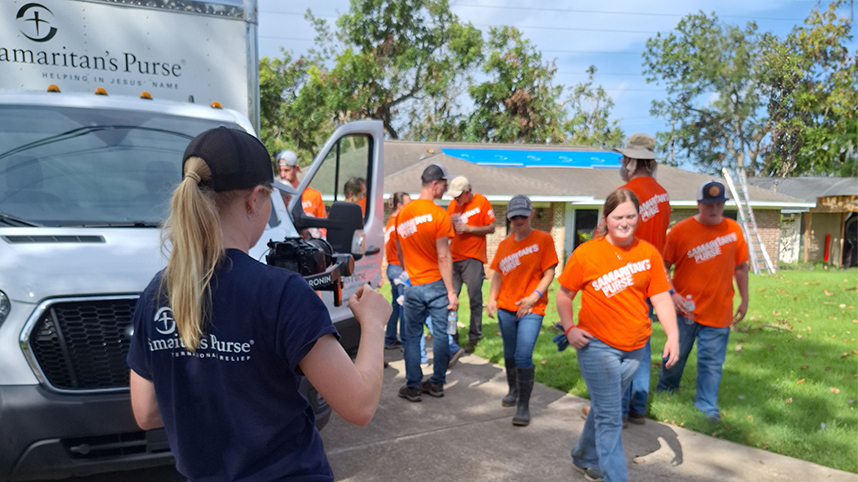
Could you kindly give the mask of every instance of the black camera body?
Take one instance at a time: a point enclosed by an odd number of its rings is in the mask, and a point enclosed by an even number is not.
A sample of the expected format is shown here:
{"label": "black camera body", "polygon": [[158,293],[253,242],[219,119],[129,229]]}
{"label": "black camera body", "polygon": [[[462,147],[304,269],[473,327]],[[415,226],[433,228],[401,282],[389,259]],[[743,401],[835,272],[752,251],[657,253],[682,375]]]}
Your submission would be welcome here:
{"label": "black camera body", "polygon": [[271,249],[266,257],[267,264],[283,268],[298,273],[307,281],[311,288],[317,291],[332,291],[334,295],[334,306],[342,306],[342,277],[351,276],[354,271],[354,258],[349,254],[344,255],[334,254],[331,245],[323,239],[315,238],[308,240],[300,238],[288,238],[283,241],[269,241],[267,246]]}

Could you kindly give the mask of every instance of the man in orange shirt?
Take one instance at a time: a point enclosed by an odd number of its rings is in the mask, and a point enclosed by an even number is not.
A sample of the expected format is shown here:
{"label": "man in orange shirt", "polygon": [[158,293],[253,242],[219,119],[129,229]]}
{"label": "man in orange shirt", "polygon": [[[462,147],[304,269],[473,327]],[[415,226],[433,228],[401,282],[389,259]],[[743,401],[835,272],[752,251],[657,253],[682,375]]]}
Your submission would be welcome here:
{"label": "man in orange shirt", "polygon": [[481,326],[483,305],[482,294],[482,286],[485,276],[484,265],[487,261],[487,247],[486,236],[495,232],[495,216],[491,205],[484,195],[473,193],[469,180],[462,175],[453,179],[446,194],[454,198],[447,208],[447,212],[453,222],[456,235],[451,241],[450,246],[453,262],[453,288],[458,298],[463,283],[467,285],[470,304],[470,314],[468,343],[463,350],[470,354],[482,336]]}
{"label": "man in orange shirt", "polygon": [[[406,370],[406,385],[400,389],[399,396],[413,402],[421,401],[421,392],[434,397],[443,397],[443,387],[450,358],[447,330],[448,324],[448,312],[458,310],[458,300],[452,285],[452,258],[450,254],[449,239],[455,235],[449,215],[443,209],[434,203],[434,199],[440,199],[446,190],[448,181],[451,177],[441,164],[432,164],[425,169],[421,176],[422,184],[420,197],[401,209],[396,220],[397,251],[400,259],[400,265],[407,271],[411,285],[405,292],[404,309],[406,328],[404,357]],[[422,381],[423,374],[420,364],[420,338],[427,315],[432,320],[434,373],[427,381]]]}
{"label": "man in orange shirt", "polygon": [[[671,209],[667,192],[653,177],[657,168],[656,157],[654,151],[656,143],[651,136],[641,133],[635,133],[630,136],[625,148],[614,149],[623,155],[620,174],[626,184],[620,187],[634,192],[640,201],[638,226],[634,236],[651,244],[661,253],[664,247],[666,232],[669,225]],[[636,424],[644,424],[647,407],[651,373],[651,344],[647,342],[642,356],[643,360],[624,395],[622,403],[623,419]],[[652,307],[649,314],[652,318]]]}
{"label": "man in orange shirt", "polygon": [[[680,352],[679,361],[671,368],[662,368],[658,384],[658,391],[674,391],[678,389],[686,361],[696,339],[698,361],[697,388],[694,406],[705,413],[710,420],[720,422],[720,413],[717,405],[718,393],[731,325],[738,323],[744,318],[748,308],[748,249],[741,228],[735,221],[722,217],[726,198],[724,184],[715,180],[703,183],[698,190],[698,214],[676,224],[668,234],[664,254],[665,267],[675,266],[673,281],[676,291],[672,297],[678,316]],[[734,278],[742,301],[733,313]]]}
{"label": "man in orange shirt", "polygon": [[[300,183],[298,175],[301,171],[298,165],[298,159],[296,154],[289,150],[285,150],[278,153],[277,165],[279,175],[282,181],[297,189]],[[307,214],[319,218],[326,218],[325,206],[319,191],[308,186],[302,194],[302,209]]]}

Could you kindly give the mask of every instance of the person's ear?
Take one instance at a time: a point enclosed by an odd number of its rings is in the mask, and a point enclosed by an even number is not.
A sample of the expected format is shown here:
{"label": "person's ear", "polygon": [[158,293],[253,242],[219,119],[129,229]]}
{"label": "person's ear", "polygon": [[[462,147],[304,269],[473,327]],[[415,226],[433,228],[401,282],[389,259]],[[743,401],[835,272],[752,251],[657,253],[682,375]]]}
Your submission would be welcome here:
{"label": "person's ear", "polygon": [[255,214],[261,209],[262,203],[267,202],[267,199],[265,195],[265,188],[262,186],[256,186],[249,194],[246,198],[246,208],[249,215]]}

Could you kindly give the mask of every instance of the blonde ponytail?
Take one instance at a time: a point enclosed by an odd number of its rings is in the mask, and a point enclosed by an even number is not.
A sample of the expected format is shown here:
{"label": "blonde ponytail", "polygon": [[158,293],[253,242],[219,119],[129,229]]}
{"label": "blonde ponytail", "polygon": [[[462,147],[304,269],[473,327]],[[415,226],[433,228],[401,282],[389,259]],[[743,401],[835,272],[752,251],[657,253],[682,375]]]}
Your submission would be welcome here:
{"label": "blonde ponytail", "polygon": [[169,261],[163,275],[162,284],[166,287],[166,291],[180,337],[187,350],[194,352],[199,347],[204,325],[210,316],[211,302],[210,281],[218,264],[225,254],[218,205],[214,191],[199,184],[211,179],[211,172],[205,162],[200,157],[189,157],[184,164],[184,178],[172,195],[170,214],[164,225],[164,241],[172,245]]}

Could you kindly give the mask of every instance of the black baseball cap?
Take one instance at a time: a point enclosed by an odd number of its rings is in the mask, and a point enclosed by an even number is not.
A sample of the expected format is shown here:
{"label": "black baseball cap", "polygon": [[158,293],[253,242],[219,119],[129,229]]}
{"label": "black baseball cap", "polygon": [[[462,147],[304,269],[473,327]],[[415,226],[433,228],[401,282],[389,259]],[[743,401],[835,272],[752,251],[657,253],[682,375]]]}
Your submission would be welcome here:
{"label": "black baseball cap", "polygon": [[698,189],[697,194],[697,201],[703,204],[722,203],[727,202],[726,191],[724,184],[715,180],[705,181]]}
{"label": "black baseball cap", "polygon": [[210,187],[216,192],[245,189],[273,182],[274,178],[270,156],[264,145],[255,137],[242,130],[222,126],[204,132],[193,138],[184,153],[183,162],[194,156],[202,158],[210,169],[212,178],[200,183]]}
{"label": "black baseball cap", "polygon": [[423,184],[426,184],[444,179],[449,180],[455,177],[447,172],[446,168],[441,163],[435,163],[427,167],[423,172],[421,178]]}

